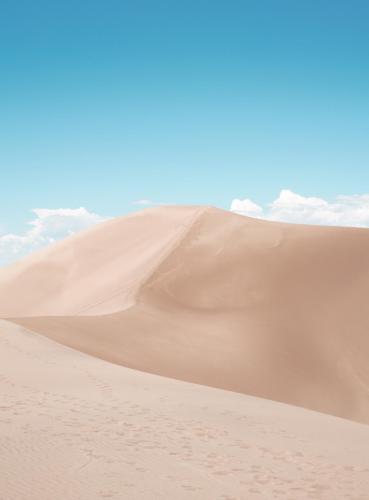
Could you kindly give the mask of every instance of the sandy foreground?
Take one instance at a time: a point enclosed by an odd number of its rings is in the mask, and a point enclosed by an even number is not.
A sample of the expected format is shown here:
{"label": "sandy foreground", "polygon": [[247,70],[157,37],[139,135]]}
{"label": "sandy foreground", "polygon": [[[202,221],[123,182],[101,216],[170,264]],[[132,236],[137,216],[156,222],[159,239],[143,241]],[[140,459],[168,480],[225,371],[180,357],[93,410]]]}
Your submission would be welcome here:
{"label": "sandy foreground", "polygon": [[92,500],[96,499],[143,500],[279,500],[369,500],[369,425],[369,383],[369,230],[284,224],[252,219],[209,207],[160,207],[105,222],[54,245],[0,271],[0,500]]}
{"label": "sandy foreground", "polygon": [[186,499],[212,500],[297,499],[344,499],[367,500],[369,489],[369,426],[288,405],[148,374],[115,365],[68,348],[6,321],[0,321],[0,496],[1,500]]}

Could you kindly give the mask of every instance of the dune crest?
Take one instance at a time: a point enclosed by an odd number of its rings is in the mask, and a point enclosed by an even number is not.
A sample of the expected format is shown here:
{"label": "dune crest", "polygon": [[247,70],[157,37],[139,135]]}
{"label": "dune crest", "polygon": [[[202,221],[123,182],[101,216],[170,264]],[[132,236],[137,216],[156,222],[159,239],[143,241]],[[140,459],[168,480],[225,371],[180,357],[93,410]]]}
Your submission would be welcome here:
{"label": "dune crest", "polygon": [[368,423],[369,419],[369,370],[367,361],[369,353],[369,314],[366,303],[369,292],[369,230],[284,224],[248,218],[210,207],[160,207],[110,221],[53,246],[15,265],[0,271],[0,315],[68,346],[125,366],[170,377],[284,402]]}
{"label": "dune crest", "polygon": [[113,219],[54,244],[9,267],[0,269],[0,317],[19,316],[105,314],[125,309],[135,302],[135,295],[142,282],[160,263],[166,254],[188,228],[202,210],[197,207],[174,207],[167,211],[149,210],[124,217]]}

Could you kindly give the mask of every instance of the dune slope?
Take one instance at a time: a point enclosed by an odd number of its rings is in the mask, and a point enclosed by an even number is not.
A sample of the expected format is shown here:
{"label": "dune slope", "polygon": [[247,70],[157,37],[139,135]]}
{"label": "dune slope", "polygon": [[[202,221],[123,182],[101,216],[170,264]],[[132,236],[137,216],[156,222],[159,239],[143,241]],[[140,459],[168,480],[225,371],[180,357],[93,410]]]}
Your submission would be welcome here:
{"label": "dune slope", "polygon": [[369,291],[369,231],[362,229],[317,227],[276,223],[247,218],[216,209],[200,207],[167,207],[148,210],[127,218],[116,219],[79,235],[0,273],[1,316],[67,345],[110,361],[140,370],[280,401],[364,422],[369,422],[369,335],[369,311],[366,304]]}
{"label": "dune slope", "polygon": [[20,316],[102,314],[123,310],[133,303],[137,290],[187,230],[199,210],[188,207],[179,207],[166,211],[151,211],[139,212],[129,216],[113,219],[75,235],[35,253],[29,257],[6,268],[0,269],[0,317]]}
{"label": "dune slope", "polygon": [[267,499],[336,500],[347,499],[366,500],[369,489],[369,427],[364,425],[290,406],[234,393],[154,376],[111,364],[65,347],[8,322],[0,321],[0,498],[6,500],[47,500],[54,499],[77,500],[126,499],[139,500],[166,499],[189,500],[263,500]]}

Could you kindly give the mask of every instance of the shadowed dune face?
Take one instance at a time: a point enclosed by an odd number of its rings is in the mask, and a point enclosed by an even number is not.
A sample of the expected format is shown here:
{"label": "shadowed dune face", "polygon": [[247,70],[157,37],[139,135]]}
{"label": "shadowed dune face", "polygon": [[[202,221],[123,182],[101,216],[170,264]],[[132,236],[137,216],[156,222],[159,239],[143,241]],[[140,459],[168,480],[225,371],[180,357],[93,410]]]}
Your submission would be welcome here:
{"label": "shadowed dune face", "polygon": [[369,369],[367,361],[369,353],[369,314],[366,303],[369,292],[369,230],[290,225],[251,219],[215,209],[192,207],[169,207],[145,211],[136,215],[107,222],[0,272],[1,317],[12,317],[14,321],[72,347],[123,365],[167,376],[277,400],[369,423]]}

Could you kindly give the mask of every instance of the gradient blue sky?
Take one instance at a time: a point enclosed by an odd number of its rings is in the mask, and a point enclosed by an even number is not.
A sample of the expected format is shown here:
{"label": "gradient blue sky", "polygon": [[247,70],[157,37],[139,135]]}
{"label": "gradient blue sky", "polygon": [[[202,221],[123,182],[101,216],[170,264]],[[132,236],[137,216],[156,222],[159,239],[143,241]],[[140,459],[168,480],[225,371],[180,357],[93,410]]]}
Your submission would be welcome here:
{"label": "gradient blue sky", "polygon": [[134,210],[133,200],[148,198],[161,202],[210,204],[228,208],[233,198],[251,198],[262,204],[272,200],[283,187],[299,193],[327,198],[338,194],[369,193],[369,1],[279,0],[114,1],[1,0],[0,9],[0,172],[0,225],[3,231],[20,231],[29,217],[29,210],[35,207],[85,207],[94,212],[105,215],[118,215]]}

